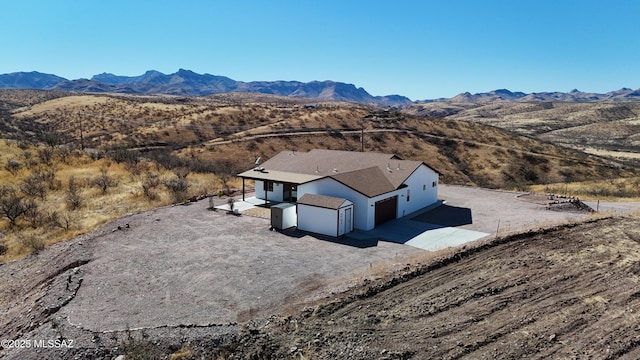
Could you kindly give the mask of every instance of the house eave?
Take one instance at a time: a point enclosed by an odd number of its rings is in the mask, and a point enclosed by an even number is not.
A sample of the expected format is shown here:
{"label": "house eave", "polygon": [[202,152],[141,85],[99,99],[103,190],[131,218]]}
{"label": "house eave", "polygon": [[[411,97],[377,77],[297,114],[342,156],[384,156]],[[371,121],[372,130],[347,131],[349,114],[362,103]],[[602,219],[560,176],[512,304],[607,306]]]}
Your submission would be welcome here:
{"label": "house eave", "polygon": [[252,169],[239,174],[237,176],[246,179],[268,181],[272,181],[281,183],[302,184],[323,178],[324,176],[303,174],[290,172],[264,169],[260,170]]}

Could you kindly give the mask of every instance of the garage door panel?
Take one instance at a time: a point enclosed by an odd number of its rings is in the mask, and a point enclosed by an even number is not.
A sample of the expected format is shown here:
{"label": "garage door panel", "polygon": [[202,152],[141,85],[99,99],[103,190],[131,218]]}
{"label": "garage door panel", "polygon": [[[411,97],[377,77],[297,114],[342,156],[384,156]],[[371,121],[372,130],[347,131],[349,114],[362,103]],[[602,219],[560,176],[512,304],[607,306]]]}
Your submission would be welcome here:
{"label": "garage door panel", "polygon": [[391,220],[396,218],[397,210],[397,195],[389,198],[378,201],[375,204],[375,224],[376,226],[387,221]]}

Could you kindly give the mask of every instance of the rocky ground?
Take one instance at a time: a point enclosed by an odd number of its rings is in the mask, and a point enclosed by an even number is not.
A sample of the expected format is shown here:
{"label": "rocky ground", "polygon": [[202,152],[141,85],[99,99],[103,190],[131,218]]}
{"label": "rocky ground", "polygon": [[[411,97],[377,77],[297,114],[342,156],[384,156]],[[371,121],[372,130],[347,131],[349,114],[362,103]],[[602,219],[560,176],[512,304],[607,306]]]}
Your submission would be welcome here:
{"label": "rocky ground", "polygon": [[640,355],[640,327],[638,323],[640,304],[640,231],[637,217],[605,219],[575,226],[563,226],[550,230],[512,236],[478,248],[463,250],[457,254],[415,267],[409,267],[387,282],[366,286],[351,295],[307,311],[297,316],[275,319],[264,327],[246,333],[229,347],[237,358],[271,358],[416,359],[439,358],[446,359],[467,358],[472,359],[559,358],[637,359]]}
{"label": "rocky ground", "polygon": [[[351,279],[347,292],[328,292],[346,272],[399,258],[397,252],[416,253],[410,247],[382,242],[376,246],[362,249],[310,238],[292,238],[262,229],[263,219],[206,212],[204,203],[185,207],[170,207],[127,217],[84,236],[62,243],[22,260],[0,266],[0,359],[112,359],[124,354],[127,358],[306,359],[543,358],[639,358],[640,329],[637,325],[640,308],[640,228],[638,215],[612,215],[606,218],[584,217],[582,221],[514,235],[498,236],[400,266],[395,273]],[[226,224],[237,230],[223,235],[207,233],[207,229]],[[486,211],[473,205],[474,217],[483,226]],[[287,268],[287,281],[270,282]],[[457,195],[468,200],[467,189],[454,188]],[[222,272],[215,266],[232,266],[236,272]],[[271,301],[256,302],[255,292]],[[297,261],[284,261],[296,253]],[[253,284],[238,283],[250,278]]]}

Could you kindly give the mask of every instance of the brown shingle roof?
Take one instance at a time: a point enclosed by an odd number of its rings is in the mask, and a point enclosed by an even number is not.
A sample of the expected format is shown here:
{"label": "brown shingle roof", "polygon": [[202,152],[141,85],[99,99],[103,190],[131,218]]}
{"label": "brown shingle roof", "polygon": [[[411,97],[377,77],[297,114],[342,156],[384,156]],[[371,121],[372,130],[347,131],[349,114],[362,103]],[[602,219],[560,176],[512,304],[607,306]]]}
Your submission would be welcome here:
{"label": "brown shingle roof", "polygon": [[379,195],[395,190],[396,188],[385,176],[380,168],[375,166],[364,169],[352,171],[344,173],[340,173],[332,175],[330,177],[347,186],[369,197],[373,197]]}
{"label": "brown shingle roof", "polygon": [[347,200],[343,198],[332,197],[330,196],[321,195],[306,193],[301,198],[297,200],[297,203],[300,204],[321,207],[331,209],[339,209]]}
{"label": "brown shingle roof", "polygon": [[[423,163],[419,161],[402,160],[391,154],[368,152],[359,152],[315,149],[308,152],[283,151],[261,165],[267,171],[273,171],[302,174],[319,177],[331,177],[354,189],[368,196],[378,195],[399,188],[406,179]],[[249,171],[239,175],[251,178]]]}

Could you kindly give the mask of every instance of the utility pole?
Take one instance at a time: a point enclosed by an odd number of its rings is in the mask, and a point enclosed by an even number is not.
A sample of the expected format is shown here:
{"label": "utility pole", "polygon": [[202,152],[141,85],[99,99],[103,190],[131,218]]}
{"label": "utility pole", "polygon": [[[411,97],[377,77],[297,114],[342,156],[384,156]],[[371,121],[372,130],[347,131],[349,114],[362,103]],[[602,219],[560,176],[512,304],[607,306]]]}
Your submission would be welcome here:
{"label": "utility pole", "polygon": [[78,115],[79,124],[80,136],[80,142],[81,150],[84,150],[83,130],[82,123],[82,119],[81,115]]}

